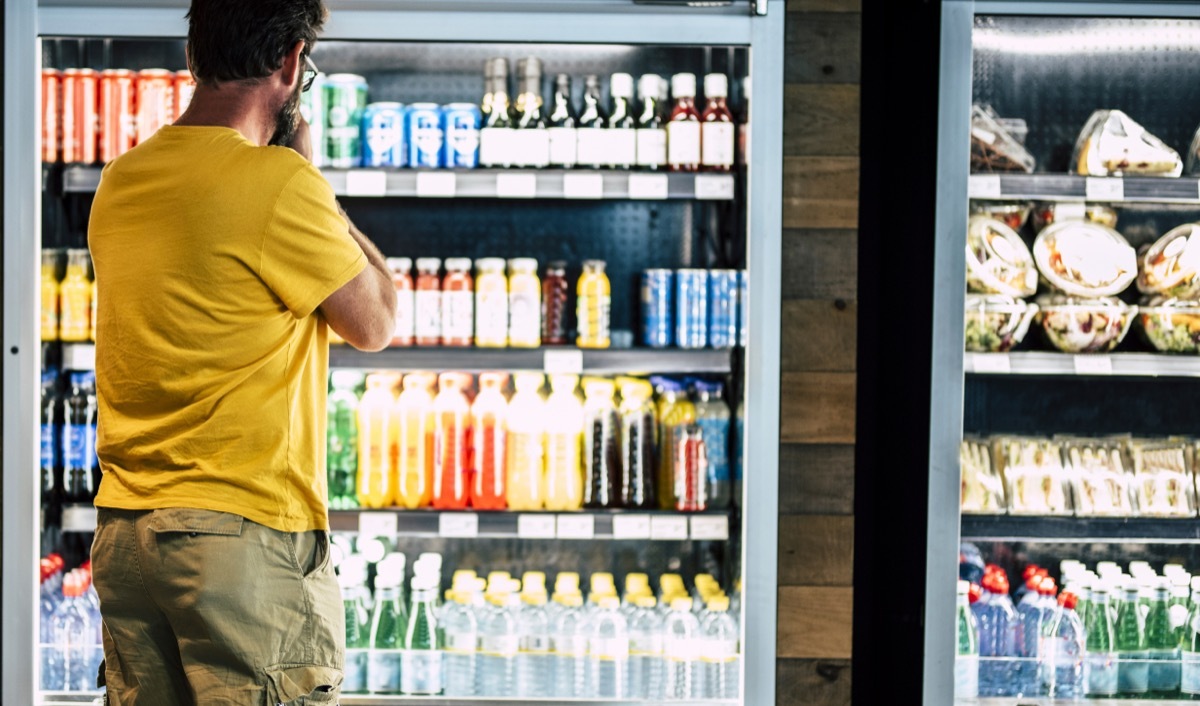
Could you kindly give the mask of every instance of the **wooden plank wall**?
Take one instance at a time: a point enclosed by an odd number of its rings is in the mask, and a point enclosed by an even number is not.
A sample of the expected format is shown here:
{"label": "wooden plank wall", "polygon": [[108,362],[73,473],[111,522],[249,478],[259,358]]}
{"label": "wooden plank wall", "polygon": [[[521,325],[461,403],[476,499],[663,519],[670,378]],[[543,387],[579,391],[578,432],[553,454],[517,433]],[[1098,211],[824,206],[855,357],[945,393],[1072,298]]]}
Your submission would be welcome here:
{"label": "wooden plank wall", "polygon": [[780,469],[779,598],[777,704],[790,706],[805,704],[838,706],[850,704],[852,623],[853,509],[855,422],[857,247],[861,0],[788,0],[784,132],[781,465]]}

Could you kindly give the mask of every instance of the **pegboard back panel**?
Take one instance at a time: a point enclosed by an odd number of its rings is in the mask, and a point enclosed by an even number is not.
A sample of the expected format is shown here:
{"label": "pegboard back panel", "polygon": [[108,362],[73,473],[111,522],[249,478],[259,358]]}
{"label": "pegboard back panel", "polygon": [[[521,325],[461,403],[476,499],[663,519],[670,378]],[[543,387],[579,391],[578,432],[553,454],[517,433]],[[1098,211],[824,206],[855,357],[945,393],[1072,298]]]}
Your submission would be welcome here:
{"label": "pegboard back panel", "polygon": [[1039,172],[1066,172],[1074,144],[1088,117],[1096,109],[1120,109],[1183,155],[1187,150],[1200,122],[1200,20],[1171,19],[978,16],[974,26],[973,101],[992,105],[1001,116],[1026,119],[1029,129],[1026,146],[1037,160]]}

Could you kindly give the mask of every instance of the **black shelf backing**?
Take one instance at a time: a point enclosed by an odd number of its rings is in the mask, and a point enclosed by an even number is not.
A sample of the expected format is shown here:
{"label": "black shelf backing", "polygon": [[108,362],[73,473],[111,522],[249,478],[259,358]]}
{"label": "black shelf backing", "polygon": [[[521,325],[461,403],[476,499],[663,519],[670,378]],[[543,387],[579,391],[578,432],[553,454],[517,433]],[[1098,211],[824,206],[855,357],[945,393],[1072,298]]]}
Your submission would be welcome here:
{"label": "black shelf backing", "polygon": [[1113,542],[1132,543],[1200,543],[1200,518],[1164,518],[1050,517],[1003,515],[963,515],[961,521],[961,536],[963,541],[1001,541],[1067,543]]}

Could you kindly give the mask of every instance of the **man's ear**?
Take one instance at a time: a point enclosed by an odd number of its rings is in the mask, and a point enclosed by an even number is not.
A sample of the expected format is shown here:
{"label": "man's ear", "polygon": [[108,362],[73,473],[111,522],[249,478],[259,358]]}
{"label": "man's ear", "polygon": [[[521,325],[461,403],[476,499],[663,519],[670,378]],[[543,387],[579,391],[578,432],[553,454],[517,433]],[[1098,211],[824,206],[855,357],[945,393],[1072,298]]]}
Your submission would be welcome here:
{"label": "man's ear", "polygon": [[300,82],[303,69],[303,63],[301,55],[305,47],[305,42],[299,39],[289,50],[285,55],[283,63],[281,67],[281,81],[290,88],[294,88]]}

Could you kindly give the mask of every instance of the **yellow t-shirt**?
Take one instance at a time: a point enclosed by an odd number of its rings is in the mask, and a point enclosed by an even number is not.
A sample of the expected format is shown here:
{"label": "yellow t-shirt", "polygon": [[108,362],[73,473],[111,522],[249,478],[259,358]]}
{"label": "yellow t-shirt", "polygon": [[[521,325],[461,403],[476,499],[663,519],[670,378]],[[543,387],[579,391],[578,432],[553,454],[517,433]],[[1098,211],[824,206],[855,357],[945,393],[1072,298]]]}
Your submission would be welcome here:
{"label": "yellow t-shirt", "polygon": [[98,454],[103,475],[95,505],[130,510],[184,507],[230,512],[284,532],[327,529],[325,451],[326,382],[328,365],[327,326],[316,307],[365,268],[366,258],[339,213],[331,187],[313,166],[289,148],[255,146],[231,128],[168,126],[105,168],[92,207],[88,233],[98,292],[96,363],[99,409]]}

